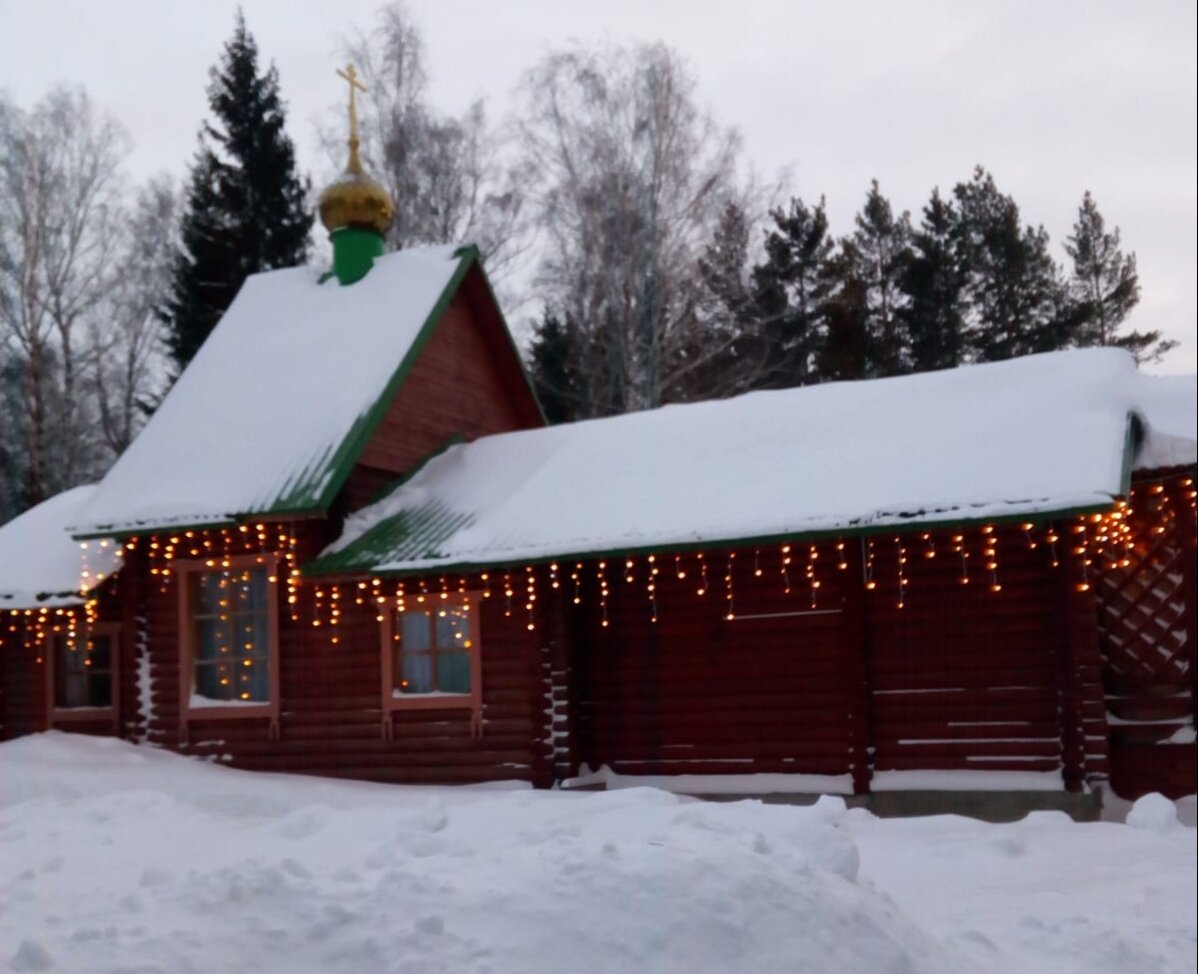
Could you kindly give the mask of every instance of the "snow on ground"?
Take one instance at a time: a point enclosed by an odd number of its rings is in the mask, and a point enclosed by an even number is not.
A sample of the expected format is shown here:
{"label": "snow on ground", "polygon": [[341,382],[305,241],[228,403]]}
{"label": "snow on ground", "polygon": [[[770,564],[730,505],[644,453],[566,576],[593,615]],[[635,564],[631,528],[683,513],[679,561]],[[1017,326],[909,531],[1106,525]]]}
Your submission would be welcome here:
{"label": "snow on ground", "polygon": [[1178,824],[1167,801],[1142,801],[1127,814],[1132,824],[1073,824],[1061,814],[1040,813],[1012,825],[989,825],[954,816],[883,821],[830,797],[808,808],[750,802],[706,803],[640,787],[605,793],[541,793],[519,788],[406,788],[239,772],[111,740],[48,734],[0,745],[0,967],[20,971],[119,972],[562,972],[701,972],[782,971],[917,974],[948,972],[1170,972],[1195,970],[1195,831]]}

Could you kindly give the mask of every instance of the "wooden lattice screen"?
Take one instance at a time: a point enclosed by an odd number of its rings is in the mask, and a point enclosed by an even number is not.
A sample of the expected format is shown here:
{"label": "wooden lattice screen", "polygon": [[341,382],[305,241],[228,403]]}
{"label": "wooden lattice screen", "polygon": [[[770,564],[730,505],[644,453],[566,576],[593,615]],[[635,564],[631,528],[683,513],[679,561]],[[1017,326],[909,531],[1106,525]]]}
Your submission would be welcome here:
{"label": "wooden lattice screen", "polygon": [[1112,777],[1115,790],[1129,797],[1148,790],[1186,790],[1184,780],[1172,783],[1173,778],[1193,777],[1194,675],[1194,524],[1191,479],[1176,476],[1160,482],[1137,484],[1130,499],[1129,539],[1110,546],[1099,555],[1106,563],[1095,582],[1111,751]]}

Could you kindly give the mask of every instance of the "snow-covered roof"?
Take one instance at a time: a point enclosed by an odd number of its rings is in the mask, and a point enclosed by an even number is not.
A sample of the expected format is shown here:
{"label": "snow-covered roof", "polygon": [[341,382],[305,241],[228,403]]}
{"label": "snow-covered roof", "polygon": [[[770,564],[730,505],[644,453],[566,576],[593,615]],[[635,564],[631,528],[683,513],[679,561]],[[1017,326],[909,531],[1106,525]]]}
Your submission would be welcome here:
{"label": "snow-covered roof", "polygon": [[320,283],[320,270],[304,266],[250,276],[224,316],[137,439],[107,475],[72,527],[77,535],[142,531],[157,527],[226,523],[234,517],[257,514],[307,513],[326,510],[419,348],[420,340],[478,254],[473,248],[442,247],[410,249],[378,258],[369,274],[350,287],[339,286],[335,279]]}
{"label": "snow-covered roof", "polygon": [[96,485],[86,485],[67,490],[30,509],[0,527],[0,610],[64,606],[82,604],[81,594],[91,590],[120,567],[119,547],[114,542],[92,543],[85,553],[79,542],[72,539],[66,528],[96,491]]}
{"label": "snow-covered roof", "polygon": [[1160,380],[1141,375],[1128,353],[1112,349],[1088,349],[902,377],[752,393],[724,401],[679,405],[617,417],[487,437],[445,450],[383,500],[348,519],[342,537],[311,567],[315,571],[417,571],[451,566],[476,567],[564,556],[861,530],[873,527],[1037,515],[1109,506],[1127,487],[1132,445],[1130,415],[1140,415],[1146,436],[1142,450],[1157,448],[1172,464],[1195,462],[1194,380]]}

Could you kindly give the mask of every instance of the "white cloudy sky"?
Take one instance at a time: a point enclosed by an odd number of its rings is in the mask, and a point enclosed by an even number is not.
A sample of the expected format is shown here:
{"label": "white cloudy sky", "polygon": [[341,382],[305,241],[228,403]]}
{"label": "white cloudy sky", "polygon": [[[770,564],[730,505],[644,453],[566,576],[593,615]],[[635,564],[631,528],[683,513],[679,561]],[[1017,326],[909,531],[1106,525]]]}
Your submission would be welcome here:
{"label": "white cloudy sky", "polygon": [[[500,116],[523,70],[549,49],[573,39],[663,40],[688,56],[699,78],[701,96],[721,120],[742,130],[748,160],[765,176],[789,166],[792,190],[808,198],[826,193],[834,229],[843,233],[874,176],[898,207],[918,212],[933,185],[949,188],[982,162],[1020,203],[1027,221],[1045,224],[1058,248],[1072,223],[1083,190],[1088,188],[1138,258],[1144,294],[1134,325],[1160,328],[1183,343],[1164,363],[1164,371],[1195,371],[1198,239],[1198,65],[1195,4],[1191,0],[1102,2],[1070,0],[816,2],[805,0],[409,0],[426,37],[433,103],[454,111],[483,95]],[[232,28],[233,0],[0,0],[0,88],[27,106],[59,79],[81,83],[128,127],[137,144],[129,163],[135,177],[163,169],[182,176],[204,113],[206,73]],[[302,161],[317,173],[324,164],[315,150],[313,119],[342,96],[333,73],[337,34],[370,25],[379,0],[243,0],[248,23],[265,55],[276,60]]]}

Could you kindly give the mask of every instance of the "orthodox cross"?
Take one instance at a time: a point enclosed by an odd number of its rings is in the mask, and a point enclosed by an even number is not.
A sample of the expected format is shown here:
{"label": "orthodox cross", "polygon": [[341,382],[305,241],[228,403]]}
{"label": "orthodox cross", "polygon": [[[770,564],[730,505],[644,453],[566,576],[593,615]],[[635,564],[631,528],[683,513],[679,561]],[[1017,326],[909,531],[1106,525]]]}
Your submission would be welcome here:
{"label": "orthodox cross", "polygon": [[337,69],[336,73],[349,84],[349,107],[350,135],[349,142],[352,153],[356,154],[359,145],[358,122],[356,107],[356,91],[367,92],[366,86],[359,81],[355,68],[352,63],[347,66],[345,70]]}

